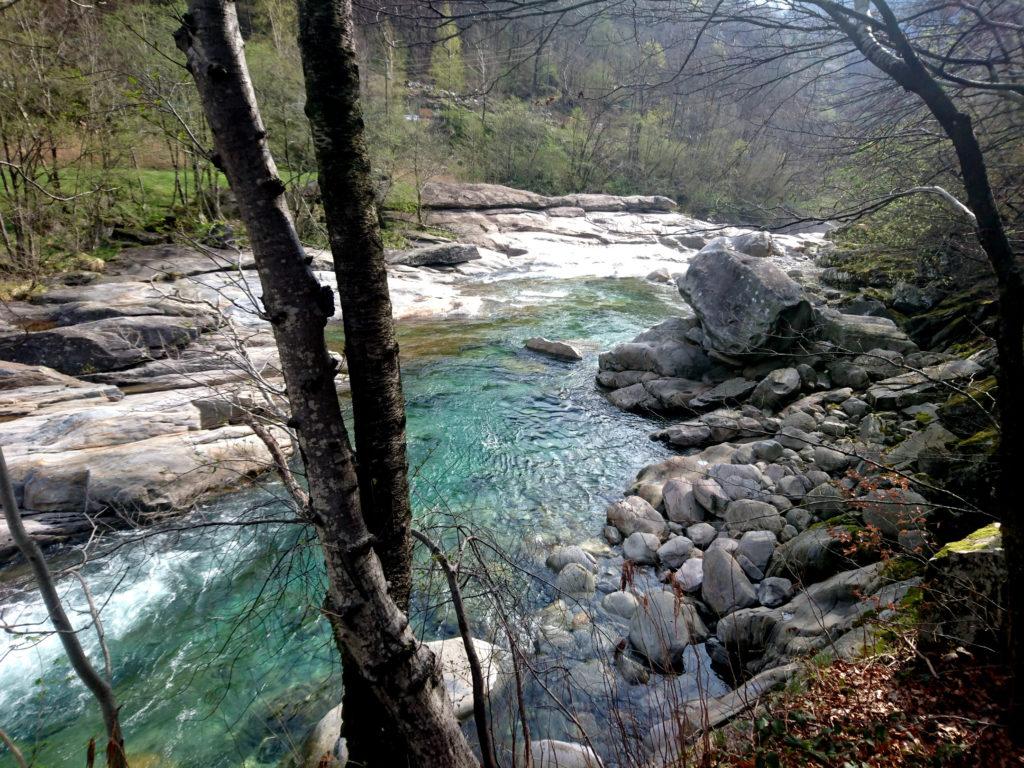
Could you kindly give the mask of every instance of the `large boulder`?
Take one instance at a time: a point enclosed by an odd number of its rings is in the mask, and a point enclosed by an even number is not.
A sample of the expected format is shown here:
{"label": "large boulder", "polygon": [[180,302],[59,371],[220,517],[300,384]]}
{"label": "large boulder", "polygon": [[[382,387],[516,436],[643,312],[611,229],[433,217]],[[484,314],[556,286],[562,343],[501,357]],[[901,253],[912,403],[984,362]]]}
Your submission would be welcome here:
{"label": "large boulder", "polygon": [[65,374],[76,375],[120,369],[165,356],[169,350],[185,346],[198,337],[205,324],[201,319],[176,316],[146,315],[141,316],[109,318],[41,331],[0,338],[0,358],[28,365],[47,366]]}
{"label": "large boulder", "polygon": [[703,521],[705,511],[697,501],[693,489],[693,485],[688,479],[677,478],[667,481],[662,490],[663,504],[668,519],[672,522],[687,526]]}
{"label": "large boulder", "polygon": [[875,489],[856,501],[856,506],[860,507],[863,520],[866,525],[876,528],[887,538],[894,540],[898,537],[901,531],[920,529],[931,514],[932,508],[925,498],[916,492],[899,488],[891,489]]}
{"label": "large boulder", "polygon": [[744,533],[748,531],[768,531],[777,535],[782,531],[786,523],[775,506],[769,503],[752,499],[738,499],[729,503],[724,512],[724,517],[728,530],[732,533]]}
{"label": "large boulder", "polygon": [[757,407],[776,410],[799,393],[802,383],[800,375],[795,368],[782,368],[772,371],[757,384],[750,396],[751,403]]}
{"label": "large boulder", "polygon": [[603,372],[651,372],[660,377],[698,379],[711,368],[711,361],[700,347],[685,337],[693,327],[693,320],[684,318],[669,318],[638,335],[630,342],[619,344],[599,356],[599,369]]}
{"label": "large boulder", "polygon": [[607,523],[620,531],[625,538],[636,532],[651,533],[663,538],[667,530],[667,523],[654,507],[644,499],[638,496],[628,496],[609,505],[606,514]]}
{"label": "large boulder", "polygon": [[769,260],[746,255],[721,244],[713,244],[701,250],[690,264],[687,273],[678,282],[679,291],[693,309],[701,324],[705,349],[731,357],[771,354],[788,348],[812,322],[812,311],[798,284]]}
{"label": "large boulder", "polygon": [[583,360],[582,356],[578,350],[569,344],[564,342],[552,340],[541,337],[532,337],[525,340],[524,345],[527,349],[559,359],[573,362]]}
{"label": "large boulder", "polygon": [[707,631],[692,605],[679,599],[672,592],[661,590],[650,594],[639,605],[630,622],[628,637],[632,647],[645,656],[655,665],[667,669],[678,666],[682,652],[688,644],[703,642],[707,635]]}
{"label": "large boulder", "polygon": [[669,413],[692,410],[690,402],[709,388],[698,381],[682,378],[656,378],[619,389],[609,394],[608,398],[611,403],[622,410],[640,412],[654,412]]}
{"label": "large boulder", "polygon": [[757,605],[758,602],[755,589],[734,557],[723,547],[716,546],[708,549],[703,559],[703,573],[702,594],[705,603],[718,615],[723,616],[741,608]]}
{"label": "large boulder", "polygon": [[716,636],[737,664],[752,671],[821,650],[833,643],[880,607],[896,604],[920,579],[896,582],[887,577],[884,562],[838,573],[824,581],[812,585],[785,604],[776,608],[757,607],[738,611],[720,620],[716,628]]}
{"label": "large boulder", "polygon": [[429,182],[422,187],[421,198],[423,207],[430,209],[466,210],[511,208],[537,210],[553,206],[553,199],[531,192],[500,185],[480,183],[472,184],[456,184],[441,182]]}
{"label": "large boulder", "polygon": [[[473,713],[473,697],[472,674],[464,643],[460,637],[424,643],[432,651],[441,673],[444,686],[453,706],[457,718],[464,719]],[[493,696],[505,680],[502,664],[502,651],[497,647],[485,641],[473,638],[472,642],[483,674],[485,692]]]}
{"label": "large boulder", "polygon": [[476,246],[457,243],[442,243],[433,245],[404,250],[388,251],[386,255],[387,264],[418,267],[423,266],[451,266],[481,259],[480,254]]}
{"label": "large boulder", "polygon": [[826,578],[848,566],[850,561],[846,553],[852,536],[856,529],[852,526],[819,524],[811,527],[776,548],[766,575],[783,577],[806,584]]}
{"label": "large boulder", "polygon": [[965,383],[982,373],[982,367],[974,361],[967,359],[957,359],[925,367],[919,371],[912,371],[879,381],[867,391],[867,401],[878,410],[897,410],[933,400],[940,395],[944,396],[963,387]]}
{"label": "large boulder", "polygon": [[47,367],[39,365],[27,365],[19,363],[0,360],[0,391],[22,389],[30,387],[88,387],[88,383],[66,375]]}
{"label": "large boulder", "polygon": [[962,540],[948,544],[929,561],[923,586],[925,599],[921,607],[921,642],[927,646],[939,649],[963,645],[974,653],[997,653],[1005,649],[1007,638],[1005,587],[1008,576],[1000,526],[997,522],[978,530]]}
{"label": "large boulder", "polygon": [[888,318],[843,314],[831,308],[823,308],[816,312],[816,329],[823,339],[832,343],[842,351],[852,354],[864,353],[873,349],[883,349],[904,354],[917,350],[917,345]]}

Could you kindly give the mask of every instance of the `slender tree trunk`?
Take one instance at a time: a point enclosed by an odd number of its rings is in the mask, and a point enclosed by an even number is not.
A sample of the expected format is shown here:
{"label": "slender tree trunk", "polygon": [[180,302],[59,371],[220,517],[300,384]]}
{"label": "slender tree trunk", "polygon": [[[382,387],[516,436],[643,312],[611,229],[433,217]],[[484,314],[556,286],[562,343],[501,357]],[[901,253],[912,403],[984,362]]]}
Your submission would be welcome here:
{"label": "slender tree trunk", "polygon": [[[396,605],[407,613],[411,584],[411,523],[405,426],[405,407],[400,374],[399,351],[393,320],[384,253],[359,100],[360,79],[353,39],[352,9],[350,0],[299,0],[299,39],[307,96],[305,109],[311,127],[344,324],[346,361],[350,380],[361,507]],[[344,730],[351,760],[358,765],[397,765],[404,750],[357,668],[343,659],[344,697]]]}
{"label": "slender tree trunk", "polygon": [[6,462],[0,447],[0,499],[11,536],[22,555],[30,565],[50,620],[63,646],[67,657],[76,674],[97,700],[101,710],[108,736],[107,761],[108,768],[127,768],[123,737],[119,721],[119,707],[109,681],[98,673],[83,649],[74,628],[65,611],[51,573],[41,550],[25,529],[16,501]]}
{"label": "slender tree trunk", "polygon": [[[814,3],[825,10],[871,63],[922,100],[955,147],[969,206],[976,219],[976,234],[997,278],[999,305],[997,348],[999,369],[997,375],[1000,436],[998,450],[997,513],[1001,522],[1008,574],[1005,592],[1009,617],[1009,647],[1014,678],[1011,718],[1015,726],[1011,731],[1015,739],[1024,741],[1024,518],[1021,514],[1016,475],[1024,458],[1024,326],[1024,273],[1008,238],[992,190],[983,152],[969,115],[959,110],[947,92],[920,61],[886,0],[871,0],[881,17],[891,47],[881,44],[867,24],[855,23],[833,0],[818,0]],[[857,11],[869,12],[868,0],[858,0]]]}
{"label": "slender tree trunk", "polygon": [[195,80],[214,139],[219,161],[236,195],[250,238],[263,291],[264,311],[274,330],[292,413],[291,424],[296,431],[309,485],[309,512],[324,551],[327,579],[325,610],[339,648],[374,691],[387,716],[403,736],[409,764],[429,768],[466,768],[477,765],[445,694],[434,655],[414,638],[406,617],[389,594],[387,581],[361,510],[359,478],[334,383],[337,371],[324,342],[324,326],[333,314],[333,293],[316,281],[297,236],[284,196],[284,187],[271,156],[244,58],[235,4],[229,0],[190,0],[189,11],[176,35],[177,46],[186,54],[188,68]]}

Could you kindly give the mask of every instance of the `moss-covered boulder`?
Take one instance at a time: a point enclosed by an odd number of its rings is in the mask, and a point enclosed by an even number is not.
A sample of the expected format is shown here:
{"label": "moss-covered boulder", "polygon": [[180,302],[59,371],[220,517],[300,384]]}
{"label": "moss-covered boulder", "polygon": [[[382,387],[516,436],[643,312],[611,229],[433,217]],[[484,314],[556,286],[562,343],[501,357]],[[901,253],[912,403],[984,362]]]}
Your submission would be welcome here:
{"label": "moss-covered boulder", "polygon": [[938,409],[938,416],[944,426],[961,439],[966,439],[979,432],[993,427],[996,411],[997,385],[995,376],[990,376],[965,386],[962,394],[956,393],[949,397]]}
{"label": "moss-covered boulder", "polygon": [[923,646],[936,650],[963,645],[974,653],[996,653],[1005,648],[1006,613],[1004,588],[1007,572],[1000,526],[995,523],[978,530],[961,540],[946,545],[928,563],[924,585],[925,598],[921,606],[920,638]]}

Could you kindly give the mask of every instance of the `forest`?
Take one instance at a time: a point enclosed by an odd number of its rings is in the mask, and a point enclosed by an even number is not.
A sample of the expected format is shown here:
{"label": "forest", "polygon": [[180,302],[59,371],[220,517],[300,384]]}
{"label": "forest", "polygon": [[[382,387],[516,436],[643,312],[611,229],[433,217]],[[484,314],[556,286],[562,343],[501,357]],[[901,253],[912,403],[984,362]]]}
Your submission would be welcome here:
{"label": "forest", "polygon": [[1024,457],[1024,5],[1009,0],[161,0],[0,0],[0,680],[0,766],[156,766],[529,768],[1024,765],[1024,537],[1015,474]]}

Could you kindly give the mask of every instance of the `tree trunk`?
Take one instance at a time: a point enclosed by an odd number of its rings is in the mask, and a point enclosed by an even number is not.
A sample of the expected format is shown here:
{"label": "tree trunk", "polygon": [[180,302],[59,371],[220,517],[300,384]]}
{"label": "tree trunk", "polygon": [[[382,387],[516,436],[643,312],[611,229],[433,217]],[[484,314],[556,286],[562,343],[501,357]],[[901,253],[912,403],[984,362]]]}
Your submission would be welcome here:
{"label": "tree trunk", "polygon": [[[1019,395],[1024,391],[1024,275],[1007,235],[992,190],[983,153],[969,115],[959,110],[947,92],[922,64],[900,26],[899,20],[885,0],[870,0],[878,10],[893,50],[879,42],[867,24],[855,24],[841,7],[830,0],[818,0],[814,3],[827,12],[868,60],[904,88],[921,99],[955,147],[969,206],[976,218],[976,234],[997,278],[999,312],[997,346],[999,371],[997,375],[1000,436],[998,450],[997,515],[1001,522],[1008,574],[1005,590],[1009,620],[1009,645],[1014,682],[1011,718],[1016,727],[1010,730],[1016,740],[1024,740],[1024,557],[1024,519],[1021,515],[1015,476],[1024,457],[1024,402]],[[867,0],[859,0],[858,11],[868,12]]]}
{"label": "tree trunk", "polygon": [[218,158],[236,195],[250,238],[263,291],[264,311],[273,328],[292,412],[291,423],[296,431],[309,485],[309,512],[324,551],[327,580],[325,608],[338,647],[372,689],[407,747],[406,762],[425,768],[467,768],[477,763],[456,721],[432,653],[414,638],[406,617],[389,594],[386,578],[360,507],[359,477],[334,384],[336,369],[324,342],[324,327],[333,314],[333,292],[317,283],[297,236],[284,197],[284,186],[276,171],[245,63],[235,4],[226,0],[190,0],[189,11],[175,37],[179,48],[186,54],[188,69],[194,77],[215,142]]}
{"label": "tree trunk", "polygon": [[[346,359],[351,389],[361,508],[385,572],[392,598],[401,610],[408,612],[411,583],[411,521],[405,427],[405,406],[384,254],[359,101],[360,78],[354,46],[351,3],[346,0],[299,0],[299,40],[307,94],[306,111],[311,127],[344,324]],[[351,760],[357,765],[398,765],[403,748],[354,665],[344,664],[344,730]]]}
{"label": "tree trunk", "polygon": [[[123,737],[119,721],[119,707],[109,681],[103,678],[96,670],[82,648],[76,632],[65,611],[48,566],[41,550],[25,529],[17,505],[6,462],[0,447],[0,499],[11,536],[22,555],[30,565],[51,622],[63,646],[67,657],[76,674],[97,700],[102,713],[108,737],[106,753],[108,768],[127,768]],[[93,621],[98,619],[93,612]]]}

